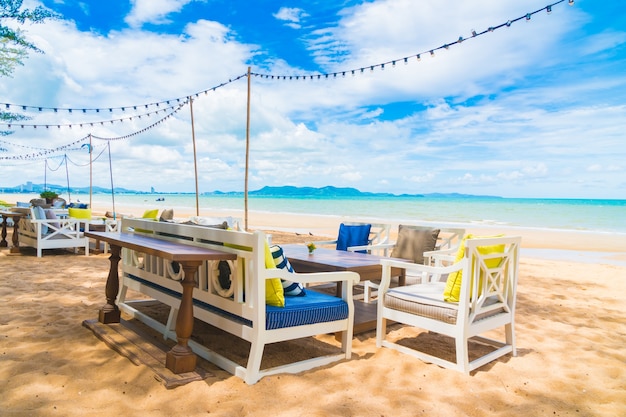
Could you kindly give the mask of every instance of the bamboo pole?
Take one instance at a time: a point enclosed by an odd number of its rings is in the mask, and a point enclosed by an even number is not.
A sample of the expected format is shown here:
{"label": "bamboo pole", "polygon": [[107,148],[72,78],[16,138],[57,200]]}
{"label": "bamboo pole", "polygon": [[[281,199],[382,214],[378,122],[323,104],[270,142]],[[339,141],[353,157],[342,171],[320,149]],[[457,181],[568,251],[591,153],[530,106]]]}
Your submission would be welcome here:
{"label": "bamboo pole", "polygon": [[[89,199],[89,208],[93,209],[92,199],[93,187],[93,177],[92,168],[93,164],[92,139],[92,135],[90,132],[89,137],[89,145],[90,165],[89,163],[90,169],[90,178]],[[68,197],[69,195],[69,189],[68,191]]]}
{"label": "bamboo pole", "polygon": [[195,184],[196,206],[196,216],[199,216],[199,195],[198,178],[197,155],[196,147],[195,130],[194,124],[193,105],[193,100],[191,96],[189,96],[190,107],[191,117],[191,126],[193,146],[194,165],[195,179]]}
{"label": "bamboo pole", "polygon": [[247,109],[246,132],[246,143],[245,166],[245,173],[244,196],[244,229],[248,232],[248,184],[249,162],[249,148],[250,118],[250,103],[251,81],[251,67],[248,67],[247,78],[248,78],[247,91]]}

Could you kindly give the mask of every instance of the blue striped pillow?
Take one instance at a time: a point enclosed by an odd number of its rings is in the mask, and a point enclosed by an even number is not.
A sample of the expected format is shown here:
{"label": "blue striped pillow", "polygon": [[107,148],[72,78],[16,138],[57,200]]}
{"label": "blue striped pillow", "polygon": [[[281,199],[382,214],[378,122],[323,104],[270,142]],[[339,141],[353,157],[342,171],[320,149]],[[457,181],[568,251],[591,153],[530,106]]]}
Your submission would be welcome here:
{"label": "blue striped pillow", "polygon": [[[270,248],[274,262],[277,268],[286,269],[291,273],[295,272],[288,260],[284,255],[283,251],[281,247],[277,245],[272,245]],[[285,296],[302,296],[306,295],[305,289],[302,284],[281,279],[282,284]]]}

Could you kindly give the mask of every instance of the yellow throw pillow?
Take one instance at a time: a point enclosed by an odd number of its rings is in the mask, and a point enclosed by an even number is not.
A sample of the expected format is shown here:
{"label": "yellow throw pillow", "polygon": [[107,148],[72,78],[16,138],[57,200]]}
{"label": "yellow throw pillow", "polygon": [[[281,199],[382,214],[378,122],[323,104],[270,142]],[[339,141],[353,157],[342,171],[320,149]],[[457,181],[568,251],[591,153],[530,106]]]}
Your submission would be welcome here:
{"label": "yellow throw pillow", "polygon": [[[459,302],[462,279],[462,269],[449,274],[444,292],[444,300],[448,302]],[[462,240],[456,255],[455,263],[460,261],[464,257],[466,240],[471,239],[502,237],[504,235],[490,236],[475,236],[471,234],[467,234]],[[478,248],[478,252],[484,255],[495,253],[504,253],[505,245],[494,245],[492,246],[482,246]],[[485,264],[490,268],[498,265],[501,260],[500,258],[494,258],[486,261]],[[483,277],[481,275],[480,280],[479,289],[482,285],[482,281]],[[472,293],[470,291],[470,298],[472,297]],[[472,260],[472,270],[474,265]]]}
{"label": "yellow throw pillow", "polygon": [[142,218],[143,219],[149,219],[158,220],[158,209],[153,209],[155,210],[146,210],[143,215]]}
{"label": "yellow throw pillow", "polygon": [[92,216],[91,211],[91,209],[69,208],[68,211],[68,216],[72,218],[82,219],[86,219],[91,220]]}
{"label": "yellow throw pillow", "polygon": [[[285,305],[284,290],[280,278],[273,278],[265,281],[266,295],[266,304],[278,307],[284,307]],[[277,269],[268,243],[266,241],[265,246],[265,265],[266,269]]]}

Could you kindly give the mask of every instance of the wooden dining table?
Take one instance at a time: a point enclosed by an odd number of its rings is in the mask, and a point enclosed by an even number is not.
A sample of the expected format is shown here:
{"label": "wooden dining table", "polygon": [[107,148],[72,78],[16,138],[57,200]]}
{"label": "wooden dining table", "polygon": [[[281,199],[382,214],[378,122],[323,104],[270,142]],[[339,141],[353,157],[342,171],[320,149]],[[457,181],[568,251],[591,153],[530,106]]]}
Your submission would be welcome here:
{"label": "wooden dining table", "polygon": [[169,241],[131,233],[85,231],[85,236],[107,242],[111,247],[110,266],[105,288],[106,303],[99,311],[99,322],[107,324],[120,322],[120,310],[116,303],[119,290],[119,278],[118,265],[121,258],[121,249],[125,248],[160,257],[170,261],[179,263],[184,272],[184,278],[181,282],[182,288],[182,295],[175,330],[177,338],[177,344],[167,353],[165,366],[176,374],[194,371],[196,363],[196,356],[188,345],[193,329],[193,290],[195,286],[195,277],[197,269],[206,260],[236,260],[235,254],[194,246]]}
{"label": "wooden dining table", "polygon": [[25,216],[25,214],[20,212],[16,212],[5,210],[1,210],[0,215],[2,218],[0,247],[8,247],[8,243],[6,239],[7,233],[7,221],[10,217],[13,223],[12,242],[12,246],[10,249],[10,253],[20,253],[19,244],[19,239],[18,234],[19,222],[21,218]]}
{"label": "wooden dining table", "polygon": [[[360,281],[380,280],[382,276],[382,270],[381,259],[393,259],[410,262],[404,259],[392,258],[365,253],[344,251],[328,248],[317,248],[310,254],[305,244],[287,244],[281,245],[284,254],[296,272],[301,273],[319,272],[346,271],[357,272],[360,276]],[[376,329],[376,303],[367,303],[355,299],[355,311],[354,334],[370,330]],[[392,276],[399,276],[398,285],[405,285],[406,281],[405,269],[399,268],[392,268]],[[337,285],[336,293],[341,294],[341,286]]]}

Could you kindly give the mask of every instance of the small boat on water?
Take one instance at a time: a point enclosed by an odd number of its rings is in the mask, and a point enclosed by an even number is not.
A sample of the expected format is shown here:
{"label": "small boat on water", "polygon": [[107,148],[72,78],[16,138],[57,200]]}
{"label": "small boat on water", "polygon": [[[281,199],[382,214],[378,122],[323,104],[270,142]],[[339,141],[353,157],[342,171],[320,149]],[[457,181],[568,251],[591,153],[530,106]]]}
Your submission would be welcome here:
{"label": "small boat on water", "polygon": [[165,198],[164,197],[160,197],[155,200],[157,201],[165,201]]}

